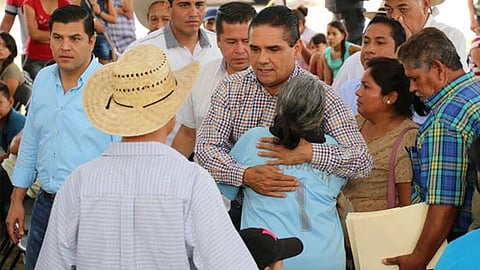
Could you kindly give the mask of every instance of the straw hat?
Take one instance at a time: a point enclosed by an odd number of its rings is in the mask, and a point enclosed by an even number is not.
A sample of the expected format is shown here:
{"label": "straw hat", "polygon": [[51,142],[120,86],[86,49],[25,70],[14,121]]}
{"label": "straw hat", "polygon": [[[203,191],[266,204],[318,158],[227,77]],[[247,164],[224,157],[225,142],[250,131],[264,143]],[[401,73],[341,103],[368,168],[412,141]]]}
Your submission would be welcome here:
{"label": "straw hat", "polygon": [[195,61],[179,70],[172,72],[164,52],[156,46],[150,45],[140,45],[128,51],[116,62],[105,65],[93,73],[85,85],[83,96],[84,109],[88,117],[98,129],[110,134],[124,136],[135,136],[150,133],[164,126],[173,117],[192,87],[199,69],[199,63]]}
{"label": "straw hat", "polygon": [[133,0],[133,7],[135,15],[140,23],[146,28],[148,29],[149,27],[147,14],[150,7],[153,3],[158,2],[166,2],[166,4],[168,4],[168,0]]}
{"label": "straw hat", "polygon": [[[386,2],[382,1],[380,6],[377,11],[368,11],[363,13],[364,17],[365,17],[371,20],[374,17],[378,14],[386,15],[385,3]],[[432,7],[435,6],[442,4],[445,1],[443,0],[431,0],[430,2]]]}
{"label": "straw hat", "polygon": [[382,1],[380,6],[377,11],[368,11],[363,13],[364,17],[365,17],[371,20],[374,17],[378,14],[386,15],[385,3],[386,2]]}

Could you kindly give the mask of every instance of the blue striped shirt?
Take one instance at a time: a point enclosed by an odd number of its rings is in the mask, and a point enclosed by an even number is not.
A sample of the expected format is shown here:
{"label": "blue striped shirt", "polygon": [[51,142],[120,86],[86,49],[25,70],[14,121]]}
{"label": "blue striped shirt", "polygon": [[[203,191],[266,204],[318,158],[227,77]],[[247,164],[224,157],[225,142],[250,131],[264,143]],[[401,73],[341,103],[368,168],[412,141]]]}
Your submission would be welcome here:
{"label": "blue striped shirt", "polygon": [[30,187],[37,176],[42,188],[49,193],[56,193],[68,175],[80,165],[100,155],[112,140],[119,139],[100,131],[88,120],[83,108],[83,87],[90,75],[101,66],[96,60],[92,60],[89,66],[80,77],[76,86],[65,93],[59,75],[58,65],[54,64],[41,70],[34,81],[31,101],[22,138],[18,157],[13,174],[13,185],[17,187],[26,188]]}
{"label": "blue striped shirt", "polygon": [[419,130],[416,140],[417,152],[419,156],[419,169],[420,177],[415,178],[412,197],[414,202],[423,201],[429,204],[442,204],[462,207],[454,227],[453,231],[466,232],[472,220],[471,212],[472,196],[474,189],[475,173],[472,166],[468,162],[468,150],[476,137],[480,136],[480,83],[474,78],[471,72],[456,79],[424,101],[431,110],[431,113]]}
{"label": "blue striped shirt", "polygon": [[234,228],[226,211],[219,192],[211,176],[196,163],[189,162],[172,148],[157,142],[147,142],[127,143],[111,143],[102,156],[80,167],[72,173],[57,194],[52,210],[45,239],[35,269],[69,269],[73,264],[79,269],[150,269],[181,270],[190,269],[219,270],[227,269],[236,270],[251,270],[258,269],[248,250]]}

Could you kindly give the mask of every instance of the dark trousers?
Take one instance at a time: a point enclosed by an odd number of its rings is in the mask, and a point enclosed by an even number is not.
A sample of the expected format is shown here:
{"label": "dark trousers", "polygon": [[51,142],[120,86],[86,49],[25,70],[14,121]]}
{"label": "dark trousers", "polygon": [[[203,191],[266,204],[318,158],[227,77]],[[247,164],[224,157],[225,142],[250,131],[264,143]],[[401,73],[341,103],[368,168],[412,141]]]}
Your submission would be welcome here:
{"label": "dark trousers", "polygon": [[336,20],[342,20],[344,23],[348,33],[348,41],[356,44],[361,46],[362,44],[363,31],[365,26],[365,19],[362,13],[366,10],[363,8],[356,8],[354,9],[346,9],[334,14]]}

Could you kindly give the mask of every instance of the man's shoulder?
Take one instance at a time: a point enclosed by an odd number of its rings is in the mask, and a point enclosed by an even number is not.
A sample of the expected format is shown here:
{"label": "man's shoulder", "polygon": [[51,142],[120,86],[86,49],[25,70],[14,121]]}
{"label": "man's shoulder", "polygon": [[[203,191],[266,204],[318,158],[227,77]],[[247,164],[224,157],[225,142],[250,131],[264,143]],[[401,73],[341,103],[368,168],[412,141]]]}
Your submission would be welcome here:
{"label": "man's shoulder", "polygon": [[155,45],[159,47],[164,50],[167,49],[166,44],[165,37],[164,28],[162,28],[148,34],[144,37],[137,40],[132,43],[127,47],[126,51],[135,47],[139,45]]}
{"label": "man's shoulder", "polygon": [[454,27],[444,23],[438,21],[433,18],[429,18],[425,27],[433,27],[438,29],[445,33],[446,36],[450,38],[453,43],[458,42],[458,40],[457,39],[453,39],[452,36],[456,36],[454,37],[457,38],[460,36],[464,38],[465,40],[465,38],[462,32],[458,29]]}

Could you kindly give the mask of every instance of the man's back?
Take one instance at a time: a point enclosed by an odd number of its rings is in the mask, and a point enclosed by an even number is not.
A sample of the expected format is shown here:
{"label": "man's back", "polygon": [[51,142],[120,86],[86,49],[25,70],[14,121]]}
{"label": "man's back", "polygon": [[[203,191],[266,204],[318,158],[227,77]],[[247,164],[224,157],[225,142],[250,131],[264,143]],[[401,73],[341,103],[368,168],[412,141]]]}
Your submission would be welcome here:
{"label": "man's back", "polygon": [[[220,269],[220,265],[238,265],[238,269],[251,269],[248,252],[231,224],[213,180],[198,164],[188,162],[185,158],[170,148],[160,143],[150,142],[141,143],[112,143],[101,157],[81,167],[71,175],[57,195],[47,233],[37,266],[40,269],[66,269],[74,264],[80,269]],[[67,252],[60,252],[57,245],[68,246]]]}

